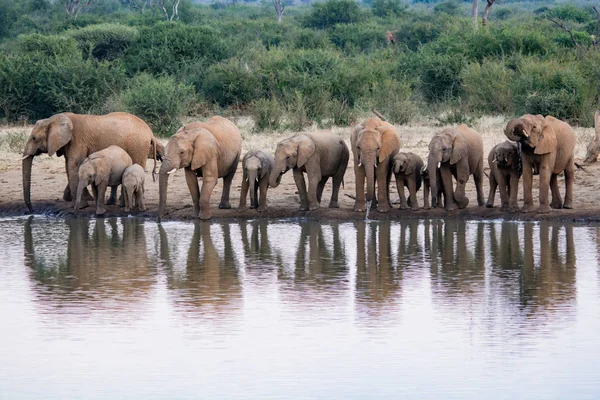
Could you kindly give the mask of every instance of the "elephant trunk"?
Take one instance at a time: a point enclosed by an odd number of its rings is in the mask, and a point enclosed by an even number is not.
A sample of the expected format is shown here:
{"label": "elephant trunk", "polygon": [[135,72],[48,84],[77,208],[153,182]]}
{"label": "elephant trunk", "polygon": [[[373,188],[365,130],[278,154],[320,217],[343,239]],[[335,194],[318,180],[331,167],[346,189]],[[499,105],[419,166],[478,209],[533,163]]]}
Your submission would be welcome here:
{"label": "elephant trunk", "polygon": [[523,123],[520,119],[516,118],[518,119],[513,119],[509,121],[505,129],[505,134],[508,139],[516,142],[520,141],[523,137],[527,137]]}
{"label": "elephant trunk", "polygon": [[[363,166],[364,165],[367,184],[366,191],[366,201],[370,204],[375,197],[375,170],[376,166],[375,162],[375,158],[370,157],[364,158],[361,157]],[[381,201],[387,201],[387,199],[378,199]]]}
{"label": "elephant trunk", "polygon": [[33,155],[29,155],[24,157],[22,161],[22,168],[23,192],[25,204],[26,204],[30,213],[33,213],[33,210],[31,202],[31,173],[32,167]]}
{"label": "elephant trunk", "polygon": [[168,174],[162,171],[162,167],[159,176],[159,204],[158,211],[157,222],[161,222],[162,217],[163,217],[166,205],[167,196],[168,180]]}
{"label": "elephant trunk", "polygon": [[437,199],[438,201],[438,196],[437,196],[439,188],[438,189],[437,174],[438,166],[441,162],[441,158],[431,151],[428,160],[428,165],[427,167],[430,186],[431,198],[431,208],[438,208]]}
{"label": "elephant trunk", "polygon": [[83,192],[87,185],[87,182],[84,181],[84,179],[79,179],[79,180],[76,197],[75,209],[77,212],[80,208],[81,204],[81,200]]}
{"label": "elephant trunk", "polygon": [[253,170],[248,170],[247,172],[247,176],[249,183],[250,198],[250,202],[251,208],[259,207],[258,206],[258,200],[256,197],[256,192],[257,186],[256,188],[257,180],[257,171]]}
{"label": "elephant trunk", "polygon": [[[123,187],[125,190],[125,195],[128,203],[125,212],[130,212],[134,207],[134,198],[135,186],[130,187],[128,188],[124,186]],[[138,203],[138,207],[141,207],[140,203],[139,205]]]}
{"label": "elephant trunk", "polygon": [[280,181],[281,173],[282,169],[280,167],[279,170],[276,166],[271,172],[269,180],[269,186],[273,188],[277,187],[279,185]]}

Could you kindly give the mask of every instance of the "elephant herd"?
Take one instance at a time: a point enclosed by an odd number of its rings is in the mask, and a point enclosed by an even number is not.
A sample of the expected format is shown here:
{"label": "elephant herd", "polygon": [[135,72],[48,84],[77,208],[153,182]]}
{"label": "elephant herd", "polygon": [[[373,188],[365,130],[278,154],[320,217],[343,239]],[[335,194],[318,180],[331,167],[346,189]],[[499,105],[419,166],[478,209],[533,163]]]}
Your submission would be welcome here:
{"label": "elephant herd", "polygon": [[[448,211],[467,207],[469,201],[465,194],[465,185],[472,174],[476,188],[478,206],[493,207],[496,188],[500,194],[502,210],[517,211],[517,185],[522,175],[524,201],[522,212],[534,211],[532,192],[533,175],[539,175],[539,212],[549,212],[551,208],[572,208],[573,193],[575,133],[568,124],[550,116],[524,115],[508,122],[504,132],[509,140],[495,146],[488,155],[490,190],[486,203],[483,192],[484,149],[481,134],[465,125],[444,129],[430,140],[427,164],[415,153],[401,151],[400,137],[395,127],[378,117],[368,118],[353,128],[350,140],[353,157],[356,190],[354,211],[364,212],[373,207],[383,214],[392,208],[390,185],[392,172],[395,177],[401,208],[418,209],[417,191],[423,186],[425,208],[445,207]],[[158,221],[165,215],[169,174],[183,167],[196,215],[201,219],[211,218],[210,197],[219,177],[224,183],[219,208],[228,209],[231,184],[239,163],[242,150],[242,135],[234,123],[217,115],[204,122],[194,122],[181,127],[163,148],[145,122],[131,114],[117,113],[98,116],[63,113],[37,122],[26,143],[22,161],[24,199],[29,210],[33,211],[30,198],[32,159],[41,153],[65,155],[68,184],[62,197],[78,210],[82,203],[92,199],[86,188],[91,185],[97,214],[104,214],[104,195],[108,186],[112,188],[108,204],[115,204],[117,185],[123,185],[121,202],[128,212],[136,203],[144,211],[144,169],[147,158],[154,159],[153,177],[156,170],[156,160],[160,159]],[[329,207],[338,208],[339,189],[343,182],[351,152],[342,138],[329,131],[297,133],[279,142],[273,155],[261,150],[249,150],[242,160],[243,177],[239,207],[240,212],[246,209],[247,196],[250,191],[250,207],[265,212],[268,187],[278,187],[282,175],[291,169],[300,199],[300,210],[314,210],[319,208],[324,187],[331,177],[333,186]],[[557,176],[564,172],[566,188],[564,203],[559,192]],[[552,201],[548,202],[548,189],[552,190]],[[407,201],[404,191],[405,186],[410,193]],[[198,182],[198,176],[202,178],[201,189]]]}

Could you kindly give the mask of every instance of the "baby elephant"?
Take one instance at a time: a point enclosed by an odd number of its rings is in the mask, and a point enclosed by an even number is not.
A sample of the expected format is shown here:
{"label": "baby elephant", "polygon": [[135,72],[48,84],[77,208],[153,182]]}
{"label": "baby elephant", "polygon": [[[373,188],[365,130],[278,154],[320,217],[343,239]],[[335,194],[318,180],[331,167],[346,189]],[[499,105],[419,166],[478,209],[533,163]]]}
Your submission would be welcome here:
{"label": "baby elephant", "polygon": [[[424,164],[421,157],[411,152],[399,152],[394,156],[392,161],[400,203],[400,209],[405,209],[409,207],[414,211],[418,210],[418,203],[416,195],[422,184],[422,171]],[[404,191],[404,187],[407,187],[409,191],[408,205]]]}
{"label": "baby elephant", "polygon": [[[269,186],[269,178],[274,165],[274,159],[271,155],[259,150],[250,150],[244,157],[242,161],[243,173],[243,180],[241,190],[240,201],[238,211],[241,212],[246,209],[246,198],[249,189],[250,191],[250,207],[255,208],[260,212],[266,211],[267,207],[266,200],[267,190]],[[258,191],[260,187],[260,200],[258,197]]]}
{"label": "baby elephant", "polygon": [[506,141],[495,146],[490,152],[488,158],[488,162],[490,169],[489,181],[490,183],[490,190],[486,206],[489,208],[493,207],[496,189],[498,186],[501,200],[501,210],[517,211],[518,207],[517,202],[518,185],[522,170],[517,144],[511,141]]}
{"label": "baby elephant", "polygon": [[128,212],[134,207],[134,198],[140,211],[145,211],[146,208],[144,204],[144,193],[145,171],[139,164],[133,164],[124,171],[122,178],[122,189],[125,200],[125,211]]}
{"label": "baby elephant", "polygon": [[[431,184],[429,174],[429,169],[425,165],[422,170],[422,177],[424,189],[424,209],[429,209],[431,208],[429,195],[430,197]],[[443,182],[441,178],[441,173],[439,168],[437,168],[436,171],[437,189],[437,193],[431,193],[432,199],[434,195],[435,196],[437,203],[440,207],[445,207],[445,196]],[[443,197],[444,201],[441,201]]]}
{"label": "baby elephant", "polygon": [[107,148],[89,155],[82,163],[79,168],[78,175],[79,179],[75,209],[80,210],[81,199],[84,188],[91,184],[96,205],[96,214],[101,215],[106,212],[104,199],[107,187],[115,188],[122,183],[122,177],[125,170],[132,165],[132,160],[128,153],[118,146],[112,145]]}

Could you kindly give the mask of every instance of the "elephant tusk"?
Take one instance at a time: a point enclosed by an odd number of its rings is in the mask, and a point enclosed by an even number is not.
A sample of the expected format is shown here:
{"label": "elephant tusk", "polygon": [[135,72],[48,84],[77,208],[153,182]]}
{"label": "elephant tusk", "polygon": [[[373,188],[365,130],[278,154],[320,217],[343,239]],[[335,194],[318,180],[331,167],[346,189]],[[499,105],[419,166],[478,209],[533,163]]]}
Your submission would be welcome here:
{"label": "elephant tusk", "polygon": [[255,177],[255,181],[258,182],[259,182],[258,176],[256,179]]}
{"label": "elephant tusk", "polygon": [[245,179],[246,182],[249,182],[249,178],[247,176]]}
{"label": "elephant tusk", "polygon": [[441,166],[441,162],[438,162],[437,166],[438,170]]}
{"label": "elephant tusk", "polygon": [[362,164],[360,161],[358,164],[358,167],[361,167],[362,165]]}
{"label": "elephant tusk", "polygon": [[174,168],[166,173],[169,175],[173,173],[178,169]]}
{"label": "elephant tusk", "polygon": [[529,133],[528,135],[527,131],[523,130],[522,133],[525,138],[529,138]]}
{"label": "elephant tusk", "polygon": [[498,161],[497,157],[496,159],[495,157],[492,162],[495,163]]}
{"label": "elephant tusk", "polygon": [[30,155],[23,155],[21,159],[22,160],[24,160],[30,157]]}

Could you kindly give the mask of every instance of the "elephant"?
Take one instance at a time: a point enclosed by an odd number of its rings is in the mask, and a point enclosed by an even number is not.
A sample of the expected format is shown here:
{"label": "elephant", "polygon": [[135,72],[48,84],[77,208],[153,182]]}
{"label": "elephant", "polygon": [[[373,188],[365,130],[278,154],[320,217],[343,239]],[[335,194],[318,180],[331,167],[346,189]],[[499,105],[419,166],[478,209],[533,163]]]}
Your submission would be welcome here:
{"label": "elephant", "polygon": [[122,183],[122,178],[126,169],[132,165],[132,160],[128,153],[120,147],[113,145],[92,154],[81,163],[78,173],[78,184],[75,209],[79,211],[84,189],[91,184],[96,205],[96,214],[101,215],[106,212],[104,200],[107,187],[115,188]]}
{"label": "elephant", "polygon": [[[159,198],[158,223],[162,218],[165,211],[167,196],[168,176],[180,168],[184,168],[186,181],[191,195],[195,210],[195,214],[201,219],[206,220],[211,218],[210,199],[213,190],[217,183],[218,178],[223,178],[224,185],[219,208],[224,209],[231,208],[229,201],[230,187],[239,162],[242,144],[241,133],[235,124],[227,119],[219,116],[215,116],[204,122],[193,122],[182,127],[172,136],[165,147],[165,156],[159,172]],[[197,177],[203,177],[202,188],[200,192]]]}
{"label": "elephant", "polygon": [[125,200],[125,211],[129,213],[134,206],[134,198],[140,211],[145,211],[146,209],[144,202],[145,170],[138,164],[133,164],[124,171],[122,178],[122,189]]}
{"label": "elephant", "polygon": [[[130,114],[118,112],[99,116],[68,113],[57,114],[47,119],[37,121],[25,145],[22,161],[22,172],[24,199],[30,213],[34,213],[31,201],[31,173],[33,158],[38,155],[45,153],[49,155],[65,156],[65,161],[68,183],[63,195],[64,201],[73,201],[78,185],[78,169],[83,160],[91,154],[104,149],[112,145],[116,145],[124,149],[130,156],[134,162],[145,168],[147,158],[154,158],[156,167],[156,158],[161,158],[163,150],[162,146],[154,136],[149,126],[142,119]],[[109,204],[114,203],[116,192],[112,191]],[[86,189],[85,196],[89,196]]]}
{"label": "elephant", "polygon": [[[416,154],[411,152],[399,152],[392,158],[393,170],[395,176],[397,188],[400,200],[400,208],[403,209],[410,207],[413,211],[418,210],[417,192],[420,188],[422,183],[422,171],[424,164],[422,158]],[[409,189],[409,195],[408,204],[405,196],[404,189],[405,186]]]}
{"label": "elephant", "polygon": [[501,200],[501,210],[517,211],[517,201],[518,185],[521,174],[521,161],[516,143],[510,141],[506,141],[496,145],[490,152],[488,156],[488,162],[490,169],[489,181],[490,189],[486,207],[493,208],[496,189],[498,186]]}
{"label": "elephant", "polygon": [[[574,157],[574,150],[576,142],[575,133],[570,125],[551,116],[525,114],[508,122],[504,132],[508,139],[520,144],[522,153],[522,168],[524,204],[522,210],[524,212],[534,212],[532,189],[534,170],[539,173],[539,204],[538,213],[548,213],[553,208],[572,208],[574,174],[575,170]],[[564,203],[562,202],[558,186],[558,174],[564,172],[566,190]],[[552,194],[552,202],[548,205],[548,190],[550,186]]]}
{"label": "elephant", "polygon": [[[278,186],[281,176],[290,169],[293,169],[293,175],[300,197],[300,210],[315,210],[319,208],[322,194],[325,185],[331,176],[333,183],[333,187],[331,199],[329,204],[329,208],[339,208],[338,197],[340,185],[342,184],[349,158],[349,149],[342,139],[337,135],[329,131],[322,131],[318,132],[301,132],[278,143],[274,155],[275,166],[270,175],[269,185],[274,188]],[[308,192],[303,174],[307,173],[308,183]]]}
{"label": "elephant", "polygon": [[[351,144],[354,157],[354,170],[356,181],[356,199],[353,209],[358,212],[366,211],[366,203],[376,205],[378,212],[390,212],[391,206],[389,187],[392,173],[391,160],[399,152],[400,142],[397,130],[394,126],[377,117],[368,118],[355,127],[351,137]],[[367,182],[366,195],[364,189],[365,177]],[[375,183],[377,183],[377,199],[375,195]]]}
{"label": "elephant", "polygon": [[430,180],[428,167],[424,166],[422,170],[422,177],[424,192],[424,209],[428,210],[431,209],[430,198],[430,191],[433,198],[433,195],[436,199],[437,204],[441,207],[445,207],[445,200],[444,188],[443,183],[441,177],[440,169],[436,167],[436,193],[435,193],[431,192],[431,182]]}
{"label": "elephant", "polygon": [[[444,186],[445,198],[445,208],[449,211],[467,207],[469,201],[465,194],[465,186],[471,174],[473,175],[477,192],[477,202],[480,207],[485,205],[482,182],[483,178],[483,142],[479,133],[462,123],[456,128],[448,128],[436,134],[430,141],[428,163],[429,177],[435,173],[436,167],[440,169],[441,178]],[[432,193],[437,193],[437,181],[430,181]],[[437,208],[437,197],[433,196],[432,201],[432,207]],[[456,189],[453,188],[452,175],[457,179]]]}
{"label": "elephant", "polygon": [[[246,208],[246,198],[249,189],[250,191],[250,203],[251,208],[256,208],[259,212],[263,212],[267,210],[267,206],[266,199],[270,175],[274,167],[274,157],[261,150],[252,150],[246,153],[242,161],[243,173],[243,178],[241,190],[240,201],[238,211],[243,212]],[[260,187],[260,200],[257,196]]]}

